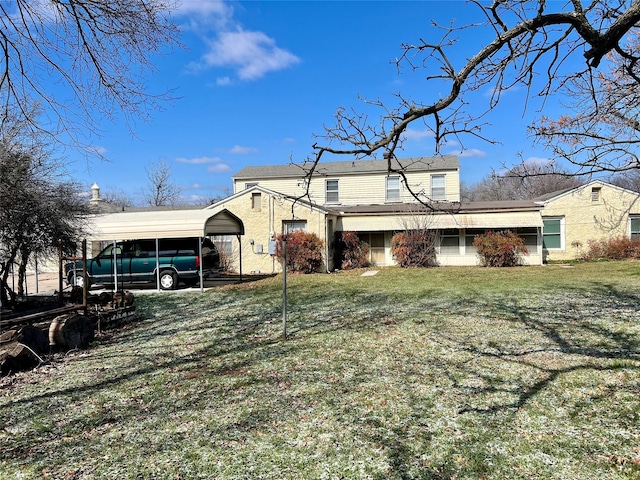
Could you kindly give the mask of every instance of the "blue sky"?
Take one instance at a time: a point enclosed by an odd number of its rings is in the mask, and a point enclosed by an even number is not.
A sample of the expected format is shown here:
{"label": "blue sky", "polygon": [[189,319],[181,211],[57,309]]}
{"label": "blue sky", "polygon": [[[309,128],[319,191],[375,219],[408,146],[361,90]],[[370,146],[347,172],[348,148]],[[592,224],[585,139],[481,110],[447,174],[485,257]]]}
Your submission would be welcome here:
{"label": "blue sky", "polygon": [[[139,201],[147,180],[145,168],[162,159],[170,164],[174,182],[181,187],[185,202],[225,195],[231,192],[231,176],[245,166],[302,162],[311,152],[315,134],[322,134],[324,125],[333,126],[333,115],[338,107],[361,108],[359,97],[388,100],[397,92],[429,103],[442,94],[425,82],[426,70],[398,72],[392,61],[402,53],[401,44],[418,42],[420,38],[436,42],[442,34],[430,24],[432,19],[447,25],[452,20],[461,25],[478,19],[476,8],[463,1],[234,1],[184,0],[175,17],[184,32],[181,40],[187,48],[156,58],[157,72],[147,79],[151,93],[173,89],[177,98],[162,111],[154,112],[150,123],[136,122],[132,131],[121,121],[102,123],[102,136],[91,141],[109,161],[87,161],[79,153],[67,152],[74,178],[89,188],[96,181],[103,191],[121,190]],[[525,128],[537,114],[534,104],[523,114],[524,92],[511,92],[501,107],[487,117],[486,135],[502,143],[495,145],[469,138],[463,147],[449,143],[441,152],[460,155],[462,180],[471,184],[503,165],[519,163],[519,153],[526,159],[545,159],[546,151],[533,148]],[[416,125],[408,131],[403,157],[432,155],[435,147],[422,126]],[[458,69],[483,41],[481,31],[454,48]]]}

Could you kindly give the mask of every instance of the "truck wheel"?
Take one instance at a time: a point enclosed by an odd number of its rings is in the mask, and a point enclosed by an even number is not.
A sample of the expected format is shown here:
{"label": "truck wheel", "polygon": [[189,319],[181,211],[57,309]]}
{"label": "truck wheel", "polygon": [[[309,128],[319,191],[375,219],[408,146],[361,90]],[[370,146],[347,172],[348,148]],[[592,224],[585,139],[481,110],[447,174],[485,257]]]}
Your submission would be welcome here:
{"label": "truck wheel", "polygon": [[74,273],[70,274],[69,279],[69,283],[71,286],[75,286],[84,287],[86,283],[87,289],[91,288],[91,283],[89,279],[85,278],[83,274],[78,272]]}
{"label": "truck wheel", "polygon": [[178,279],[177,275],[174,271],[170,270],[165,270],[160,273],[160,285],[161,289],[166,290],[172,290],[176,288],[178,283]]}

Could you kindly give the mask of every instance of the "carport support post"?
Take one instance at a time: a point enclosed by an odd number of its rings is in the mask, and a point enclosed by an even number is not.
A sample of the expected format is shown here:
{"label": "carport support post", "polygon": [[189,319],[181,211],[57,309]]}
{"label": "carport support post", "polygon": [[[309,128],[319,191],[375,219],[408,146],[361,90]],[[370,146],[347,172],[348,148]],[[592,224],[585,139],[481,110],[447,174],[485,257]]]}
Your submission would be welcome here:
{"label": "carport support post", "polygon": [[156,282],[157,290],[160,291],[160,274],[159,253],[159,240],[157,237],[155,240],[155,246],[156,272]]}
{"label": "carport support post", "polygon": [[282,259],[283,281],[283,297],[282,304],[283,338],[286,339],[287,337],[287,288],[286,249],[286,236],[283,235],[282,240]]}
{"label": "carport support post", "polygon": [[201,294],[204,290],[203,264],[202,251],[202,245],[203,239],[202,237],[198,237],[198,253],[200,261],[199,260],[200,269],[199,267],[200,287]]}

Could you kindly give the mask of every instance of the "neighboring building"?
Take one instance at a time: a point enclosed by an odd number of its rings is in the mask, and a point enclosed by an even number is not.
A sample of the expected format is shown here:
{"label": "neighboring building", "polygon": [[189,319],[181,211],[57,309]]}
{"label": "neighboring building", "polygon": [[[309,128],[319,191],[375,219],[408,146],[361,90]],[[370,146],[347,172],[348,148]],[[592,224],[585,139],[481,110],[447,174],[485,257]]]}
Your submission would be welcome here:
{"label": "neighboring building", "polygon": [[542,206],[543,232],[543,242],[545,261],[575,259],[587,247],[589,241],[620,236],[632,238],[640,238],[640,194],[602,181],[596,180],[582,186],[549,194],[535,200]]}

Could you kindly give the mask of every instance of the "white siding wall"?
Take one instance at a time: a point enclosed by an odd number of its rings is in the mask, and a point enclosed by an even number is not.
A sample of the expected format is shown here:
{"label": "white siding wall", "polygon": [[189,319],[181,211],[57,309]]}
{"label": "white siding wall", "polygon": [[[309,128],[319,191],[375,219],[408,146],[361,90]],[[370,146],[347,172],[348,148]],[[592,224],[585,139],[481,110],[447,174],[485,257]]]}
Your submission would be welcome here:
{"label": "white siding wall", "polygon": [[[309,191],[313,202],[321,205],[325,205],[325,180],[339,180],[339,204],[346,205],[381,204],[387,203],[386,194],[386,173],[377,173],[375,174],[362,174],[327,176],[316,176],[312,179]],[[409,187],[416,194],[421,192],[425,195],[424,199],[429,200],[431,193],[431,175],[445,174],[446,192],[446,201],[455,202],[460,200],[459,177],[459,170],[451,170],[449,171],[419,172],[415,173],[411,172],[406,173]],[[278,192],[294,196],[305,194],[305,186],[302,177],[298,179],[285,178],[249,179],[236,180],[234,184],[234,192],[242,191],[246,184],[257,183],[261,186]],[[402,184],[400,202],[411,202],[415,201],[404,184]]]}

